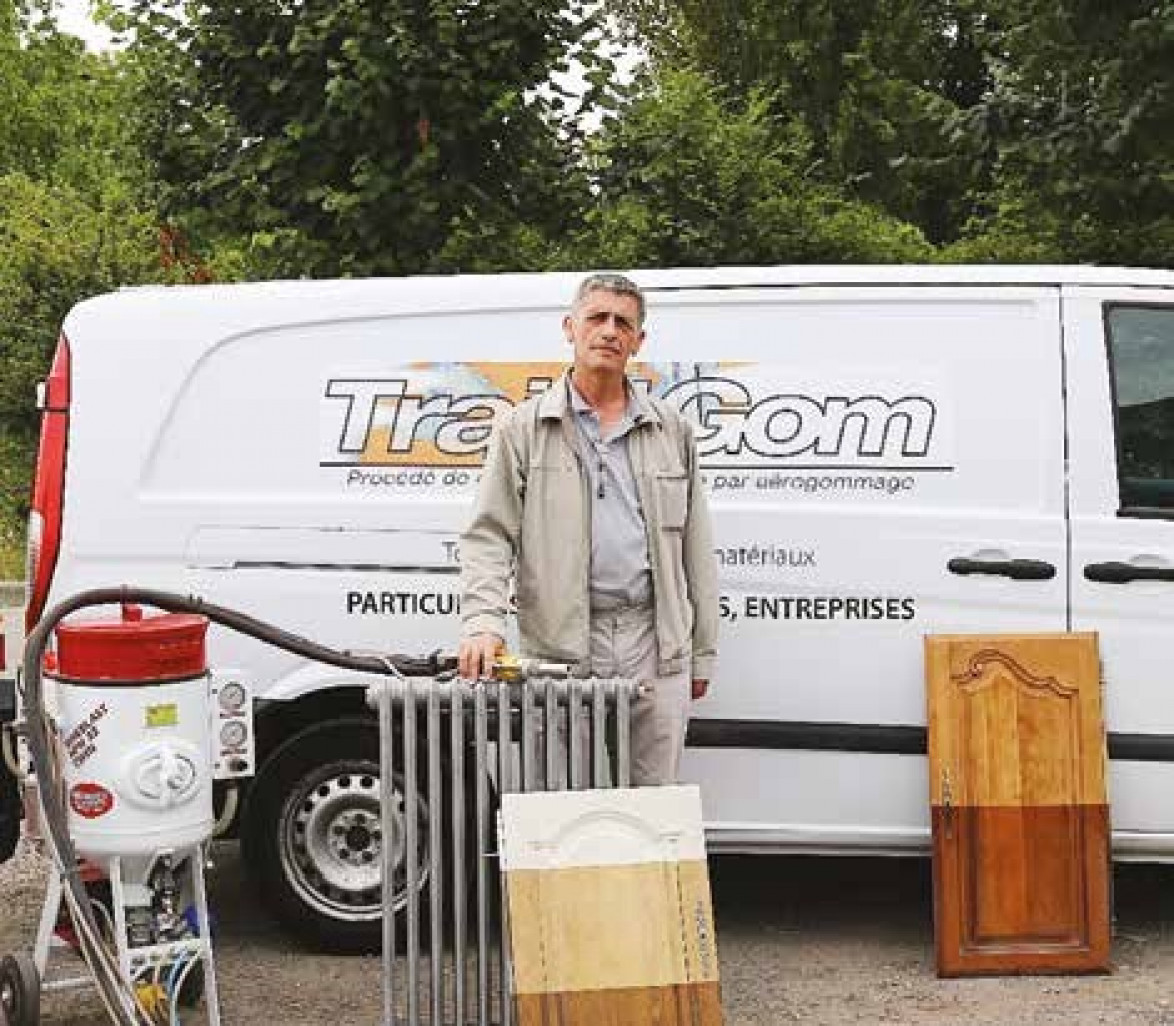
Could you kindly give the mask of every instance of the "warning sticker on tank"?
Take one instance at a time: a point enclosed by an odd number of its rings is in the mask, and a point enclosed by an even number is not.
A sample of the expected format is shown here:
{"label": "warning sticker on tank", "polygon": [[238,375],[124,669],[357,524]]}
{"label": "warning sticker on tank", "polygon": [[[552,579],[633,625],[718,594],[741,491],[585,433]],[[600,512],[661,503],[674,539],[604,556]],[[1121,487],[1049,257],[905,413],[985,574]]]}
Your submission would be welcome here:
{"label": "warning sticker on tank", "polygon": [[155,728],[175,726],[178,722],[178,706],[174,703],[165,703],[167,704],[150,705],[145,708],[145,727],[150,728]]}
{"label": "warning sticker on tank", "polygon": [[109,790],[99,784],[91,782],[81,782],[76,784],[70,789],[69,796],[70,806],[74,812],[86,819],[95,819],[105,815],[111,811],[114,805],[114,796]]}
{"label": "warning sticker on tank", "polygon": [[97,751],[96,743],[102,730],[102,722],[108,714],[108,708],[105,702],[101,702],[87,713],[74,728],[67,733],[64,740],[70,759],[75,768],[81,768]]}

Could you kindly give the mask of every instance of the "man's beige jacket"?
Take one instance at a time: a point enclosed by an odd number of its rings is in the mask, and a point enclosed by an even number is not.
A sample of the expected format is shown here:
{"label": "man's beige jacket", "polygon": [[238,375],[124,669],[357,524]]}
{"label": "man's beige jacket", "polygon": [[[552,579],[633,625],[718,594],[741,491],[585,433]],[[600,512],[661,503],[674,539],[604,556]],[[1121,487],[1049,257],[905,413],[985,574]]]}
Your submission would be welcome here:
{"label": "man's beige jacket", "polygon": [[[460,542],[463,634],[492,633],[505,638],[510,578],[515,577],[522,654],[576,665],[580,673],[589,673],[590,496],[587,476],[581,469],[565,374],[544,394],[517,405],[501,423],[490,444],[472,519]],[[639,422],[628,435],[629,453],[648,534],[660,675],[689,671],[694,679],[712,679],[719,616],[715,561],[706,498],[699,474],[695,440],[688,422],[675,410],[632,389],[633,413]]]}

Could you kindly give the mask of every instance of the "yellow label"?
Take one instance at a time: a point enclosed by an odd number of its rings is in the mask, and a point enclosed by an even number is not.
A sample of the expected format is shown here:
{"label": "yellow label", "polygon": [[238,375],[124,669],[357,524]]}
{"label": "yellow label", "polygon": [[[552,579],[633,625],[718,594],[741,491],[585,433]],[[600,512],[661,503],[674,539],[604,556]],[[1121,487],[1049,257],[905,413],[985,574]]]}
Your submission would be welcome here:
{"label": "yellow label", "polygon": [[174,726],[178,723],[178,706],[172,703],[148,706],[145,713],[146,727],[151,728]]}

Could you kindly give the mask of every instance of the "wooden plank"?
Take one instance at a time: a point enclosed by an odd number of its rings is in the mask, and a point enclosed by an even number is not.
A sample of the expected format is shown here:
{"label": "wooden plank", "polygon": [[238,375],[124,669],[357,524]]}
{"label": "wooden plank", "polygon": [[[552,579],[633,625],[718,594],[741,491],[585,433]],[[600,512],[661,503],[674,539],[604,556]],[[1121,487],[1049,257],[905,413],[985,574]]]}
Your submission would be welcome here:
{"label": "wooden plank", "polygon": [[1106,762],[1099,661],[1094,634],[1050,634],[1046,635],[944,636],[926,638],[930,784],[934,854],[935,933],[938,969],[942,975],[1102,971],[1109,967],[1109,822],[1105,780]]}
{"label": "wooden plank", "polygon": [[716,949],[698,789],[685,787],[503,795],[501,823],[501,845],[509,918],[508,925],[519,1026],[557,1022],[562,1026],[619,1026],[639,1022],[717,1026],[722,1023]]}
{"label": "wooden plank", "polygon": [[641,988],[557,993],[521,994],[517,995],[516,1016],[519,1026],[567,1026],[580,1023],[601,1026],[666,1026],[670,1024],[714,1024],[722,1022],[719,984],[714,982]]}

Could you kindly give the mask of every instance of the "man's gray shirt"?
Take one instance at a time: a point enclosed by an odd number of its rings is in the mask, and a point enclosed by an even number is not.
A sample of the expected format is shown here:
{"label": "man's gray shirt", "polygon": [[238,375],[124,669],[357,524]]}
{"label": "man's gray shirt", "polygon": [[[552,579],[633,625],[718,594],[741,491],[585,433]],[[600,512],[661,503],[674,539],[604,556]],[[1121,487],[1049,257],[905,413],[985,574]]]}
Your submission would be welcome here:
{"label": "man's gray shirt", "polygon": [[576,436],[591,495],[591,549],[589,590],[592,609],[599,611],[633,605],[646,605],[652,602],[652,583],[645,521],[628,450],[628,435],[639,423],[633,416],[630,396],[623,418],[603,437],[599,418],[568,378],[568,390],[577,430]]}

